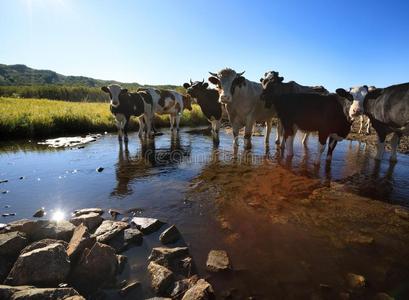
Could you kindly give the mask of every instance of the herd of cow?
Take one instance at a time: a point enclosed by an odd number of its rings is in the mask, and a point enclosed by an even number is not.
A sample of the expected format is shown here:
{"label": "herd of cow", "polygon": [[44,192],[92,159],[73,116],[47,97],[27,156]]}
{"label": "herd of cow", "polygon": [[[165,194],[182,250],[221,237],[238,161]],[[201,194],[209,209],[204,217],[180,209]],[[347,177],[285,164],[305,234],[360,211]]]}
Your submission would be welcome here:
{"label": "herd of cow", "polygon": [[258,84],[243,77],[244,72],[238,73],[231,69],[226,68],[217,73],[210,73],[209,82],[215,85],[215,89],[209,88],[208,82],[198,81],[183,84],[188,94],[184,95],[174,91],[151,88],[141,88],[134,92],[130,92],[115,83],[101,89],[110,95],[110,108],[116,119],[120,140],[128,141],[127,133],[130,116],[139,117],[139,136],[150,138],[154,129],[152,125],[154,114],[169,114],[171,130],[179,130],[179,122],[184,109],[192,110],[191,102],[195,101],[211,124],[214,144],[219,144],[219,131],[223,114],[227,113],[232,128],[234,145],[238,146],[239,130],[244,127],[244,142],[246,148],[251,148],[251,139],[254,125],[259,121],[266,124],[265,142],[268,146],[273,119],[278,118],[276,141],[280,146],[282,156],[286,151],[288,156],[293,156],[293,140],[298,129],[304,132],[303,142],[305,145],[309,132],[318,132],[319,143],[316,163],[319,163],[329,137],[327,160],[331,160],[333,151],[337,143],[349,134],[353,120],[361,116],[361,131],[364,123],[363,115],[368,117],[367,132],[371,123],[378,136],[378,143],[376,159],[382,159],[386,136],[393,132],[391,143],[391,161],[395,161],[398,144],[403,135],[409,135],[409,82],[384,88],[361,86],[346,90],[341,88],[330,94],[323,86],[312,87],[300,85],[293,81],[285,83],[279,73],[274,71],[266,72]]}

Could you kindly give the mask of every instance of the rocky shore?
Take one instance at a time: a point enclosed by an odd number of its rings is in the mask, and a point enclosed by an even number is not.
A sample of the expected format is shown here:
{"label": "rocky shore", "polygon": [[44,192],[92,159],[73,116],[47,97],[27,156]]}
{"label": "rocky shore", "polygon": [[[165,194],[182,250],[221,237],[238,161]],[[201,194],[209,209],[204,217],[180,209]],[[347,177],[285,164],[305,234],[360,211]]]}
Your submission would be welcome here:
{"label": "rocky shore", "polygon": [[[64,299],[68,300],[93,299],[112,299],[111,295],[115,294],[115,298],[146,299],[139,281],[118,281],[118,275],[122,272],[128,259],[122,253],[132,247],[140,246],[145,236],[162,229],[160,240],[163,246],[152,248],[150,256],[146,258],[148,263],[147,270],[151,279],[150,288],[159,299],[193,299],[202,300],[215,298],[213,288],[208,282],[197,275],[194,261],[189,252],[189,248],[165,246],[181,239],[181,235],[175,225],[168,226],[155,218],[125,217],[121,220],[116,220],[118,215],[110,211],[111,219],[103,218],[104,212],[101,208],[87,208],[73,212],[71,219],[58,221],[48,220],[18,220],[5,225],[0,231],[0,282],[0,299]],[[224,251],[213,251],[209,254],[208,269],[217,272],[230,268],[228,256]]]}

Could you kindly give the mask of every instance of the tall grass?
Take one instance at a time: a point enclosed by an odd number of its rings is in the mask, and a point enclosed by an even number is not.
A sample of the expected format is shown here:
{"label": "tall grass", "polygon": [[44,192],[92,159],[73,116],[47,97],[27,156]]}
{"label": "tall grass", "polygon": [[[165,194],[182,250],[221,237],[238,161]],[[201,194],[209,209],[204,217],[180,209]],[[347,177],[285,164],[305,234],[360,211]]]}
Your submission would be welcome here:
{"label": "tall grass", "polygon": [[[105,103],[95,103],[73,102],[39,99],[30,99],[0,98],[0,139],[45,137],[61,135],[78,134],[93,132],[116,131],[114,119],[109,109],[109,104]],[[192,112],[184,111],[181,120],[181,126],[194,126],[208,124],[200,109],[197,105],[193,105]],[[168,116],[155,117],[155,127],[169,126],[169,120]],[[137,121],[133,120],[130,125],[130,130],[137,130]]]}

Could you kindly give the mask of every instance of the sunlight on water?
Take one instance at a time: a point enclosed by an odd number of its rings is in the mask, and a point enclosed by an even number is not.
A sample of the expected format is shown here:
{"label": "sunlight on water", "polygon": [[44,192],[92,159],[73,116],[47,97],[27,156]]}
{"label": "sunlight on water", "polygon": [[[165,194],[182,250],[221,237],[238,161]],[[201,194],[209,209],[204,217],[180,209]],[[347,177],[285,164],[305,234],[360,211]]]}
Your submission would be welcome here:
{"label": "sunlight on water", "polygon": [[61,221],[65,219],[65,212],[61,211],[63,210],[58,209],[52,213],[51,220],[56,221]]}

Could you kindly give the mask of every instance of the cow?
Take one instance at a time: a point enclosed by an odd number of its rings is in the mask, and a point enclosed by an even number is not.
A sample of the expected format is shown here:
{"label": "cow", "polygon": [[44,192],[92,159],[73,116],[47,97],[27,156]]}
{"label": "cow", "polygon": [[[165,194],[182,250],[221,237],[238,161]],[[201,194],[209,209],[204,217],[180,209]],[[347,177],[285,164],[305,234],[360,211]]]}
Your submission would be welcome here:
{"label": "cow", "polygon": [[210,89],[208,83],[203,81],[197,81],[193,82],[190,79],[190,83],[184,83],[183,86],[191,97],[195,99],[197,103],[200,107],[203,113],[207,119],[211,124],[212,131],[212,135],[214,144],[219,144],[219,131],[223,114],[223,110],[222,105],[219,101],[219,92],[215,89]]}
{"label": "cow", "polygon": [[171,90],[160,89],[152,88],[140,88],[137,90],[146,92],[152,96],[153,108],[154,113],[161,115],[168,114],[170,115],[170,127],[171,131],[174,131],[176,125],[176,130],[179,131],[179,127],[180,119],[184,109],[191,111],[192,110],[191,101],[191,97],[188,95],[183,95],[175,91]]}
{"label": "cow", "polygon": [[137,92],[128,92],[128,90],[123,88],[117,84],[113,84],[101,87],[101,90],[109,94],[110,100],[110,110],[115,118],[118,131],[118,139],[121,143],[123,138],[126,144],[128,141],[128,129],[130,117],[134,116],[138,117],[139,123],[139,137],[142,138],[145,130],[148,138],[151,134],[151,125],[153,114],[153,106],[152,97],[147,93],[143,91]]}
{"label": "cow", "polygon": [[[370,131],[371,123],[369,118],[363,114],[360,117],[360,125],[358,133],[360,133],[358,134],[364,133],[368,135],[370,134]],[[370,92],[376,89],[376,87],[374,86],[369,86],[368,88],[368,92]],[[364,130],[364,126],[365,128],[365,133]]]}
{"label": "cow", "polygon": [[400,140],[403,135],[409,135],[409,83],[400,84],[391,86],[386,88],[369,91],[359,104],[359,110],[367,116],[369,117],[370,121],[378,136],[378,140],[377,153],[375,157],[376,160],[381,160],[384,152],[385,140],[388,134],[393,133],[391,141],[391,154],[390,159],[393,163],[397,161],[397,150]]}
{"label": "cow", "polygon": [[[329,91],[322,86],[304,86],[299,84],[294,81],[290,81],[286,83],[283,82],[284,78],[285,77],[279,76],[279,72],[273,71],[269,71],[264,74],[260,81],[264,89],[268,83],[270,88],[274,87],[274,91],[275,95],[281,94],[300,93],[317,93],[319,94],[328,95]],[[266,108],[272,108],[272,98],[261,96],[261,99],[264,100]],[[306,131],[302,140],[302,145],[306,146],[309,135]],[[280,135],[282,136],[282,129],[279,121],[277,125],[277,130],[280,131]],[[279,143],[279,139],[277,142]]]}
{"label": "cow", "polygon": [[289,157],[293,156],[293,139],[297,128],[307,132],[318,131],[319,138],[317,159],[314,163],[319,164],[323,152],[325,148],[327,140],[329,136],[329,144],[327,156],[327,161],[331,161],[333,152],[337,143],[348,135],[350,131],[352,120],[349,115],[349,111],[353,101],[352,95],[343,89],[337,89],[336,94],[331,94],[325,95],[314,93],[291,93],[287,94],[279,92],[277,93],[276,83],[267,81],[264,86],[262,98],[273,104],[284,130],[284,137],[281,149],[283,155],[286,148]]}

